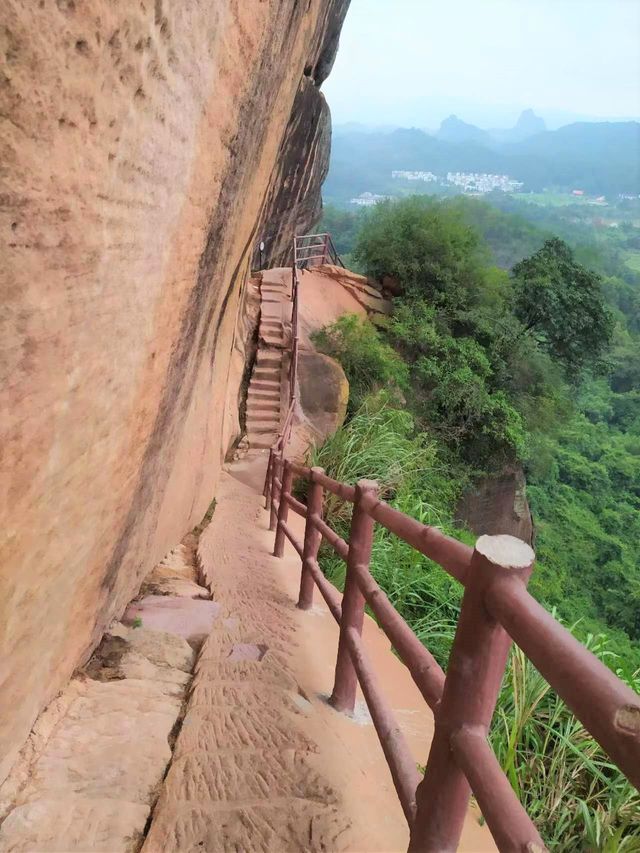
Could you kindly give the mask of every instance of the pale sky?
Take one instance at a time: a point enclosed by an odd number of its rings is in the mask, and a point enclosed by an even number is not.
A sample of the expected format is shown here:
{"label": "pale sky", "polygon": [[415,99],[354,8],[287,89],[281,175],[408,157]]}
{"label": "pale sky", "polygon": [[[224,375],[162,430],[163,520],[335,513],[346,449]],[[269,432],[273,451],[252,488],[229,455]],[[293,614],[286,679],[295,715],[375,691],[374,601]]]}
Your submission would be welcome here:
{"label": "pale sky", "polygon": [[323,87],[336,122],[357,121],[366,123],[435,126],[451,112],[472,123],[506,125],[514,122],[520,109],[532,106],[551,126],[582,118],[640,118],[640,0],[352,0],[344,27],[334,71]]}

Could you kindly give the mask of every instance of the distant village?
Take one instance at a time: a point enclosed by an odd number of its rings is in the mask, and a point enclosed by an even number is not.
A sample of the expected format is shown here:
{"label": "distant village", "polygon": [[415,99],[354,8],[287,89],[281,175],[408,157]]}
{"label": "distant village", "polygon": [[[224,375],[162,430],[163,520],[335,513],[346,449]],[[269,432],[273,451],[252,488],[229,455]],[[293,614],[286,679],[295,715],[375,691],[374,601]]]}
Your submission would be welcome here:
{"label": "distant village", "polygon": [[[437,184],[444,187],[458,187],[464,194],[473,195],[482,195],[497,190],[505,192],[520,192],[524,184],[505,175],[482,173],[448,172],[445,178],[439,176],[430,171],[412,170],[395,170],[390,173],[393,179]],[[351,199],[351,204],[362,206],[372,206],[388,197],[381,195],[366,192],[355,198]]]}
{"label": "distant village", "polygon": [[[524,184],[506,175],[483,173],[448,172],[446,177],[439,176],[430,171],[414,170],[394,170],[390,173],[393,180],[432,183],[442,187],[456,188],[464,194],[472,196],[479,196],[496,191],[501,191],[505,193],[518,193],[523,192]],[[391,196],[365,192],[356,197],[349,200],[352,205],[367,207],[373,206],[379,202],[391,198]],[[577,200],[593,206],[609,206],[604,196],[589,198],[582,189],[573,189],[570,194]],[[618,200],[632,200],[639,197],[634,195],[620,194]]]}
{"label": "distant village", "polygon": [[445,179],[441,178],[429,171],[418,171],[394,170],[391,174],[394,179],[414,181],[434,182],[444,186],[456,186],[461,188],[464,193],[479,195],[498,190],[505,192],[517,192],[522,189],[523,183],[515,180],[506,175],[482,173],[448,172]]}

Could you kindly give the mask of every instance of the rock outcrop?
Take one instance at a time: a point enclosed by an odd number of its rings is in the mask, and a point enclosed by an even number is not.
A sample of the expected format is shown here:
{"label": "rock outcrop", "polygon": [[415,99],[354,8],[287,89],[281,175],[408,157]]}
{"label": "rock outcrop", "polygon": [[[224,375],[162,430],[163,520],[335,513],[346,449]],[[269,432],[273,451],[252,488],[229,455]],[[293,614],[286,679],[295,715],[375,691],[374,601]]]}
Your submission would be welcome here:
{"label": "rock outcrop", "polygon": [[[246,326],[240,314],[251,256],[265,221],[279,234],[313,218],[327,145],[328,113],[317,88],[331,64],[348,0],[193,1],[189,3],[55,0],[7,0],[0,13],[0,140],[2,163],[0,198],[2,341],[0,408],[3,454],[0,521],[3,530],[0,608],[0,780],[4,778],[38,714],[88,657],[113,617],[120,615],[151,567],[202,517],[214,494],[221,462],[235,434],[239,376],[231,357]],[[284,152],[289,163],[303,162],[295,182],[282,188],[289,177]]]}
{"label": "rock outcrop", "polygon": [[312,439],[316,444],[320,444],[343,424],[346,414],[349,395],[349,384],[343,369],[339,362],[327,355],[311,351],[301,351],[299,361],[299,374],[300,405],[305,422],[311,426],[313,431]]}
{"label": "rock outcrop", "polygon": [[389,313],[391,304],[368,278],[341,267],[326,264],[299,271],[299,326],[300,352],[298,376],[299,403],[288,453],[291,458],[304,459],[310,445],[319,445],[342,425],[346,415],[349,392],[348,380],[339,362],[325,354],[317,352],[313,339],[314,333],[333,323],[346,313],[373,318]]}
{"label": "rock outcrop", "polygon": [[[292,261],[292,247],[291,234],[306,234],[318,220],[322,211],[321,188],[329,168],[331,133],[331,118],[329,108],[319,88],[331,71],[337,51],[339,34],[350,0],[329,0],[325,14],[325,25],[321,28],[322,38],[315,49],[316,60],[307,64],[298,88],[290,120],[284,135],[256,234],[257,244],[254,255],[254,268],[264,268],[290,265]],[[261,253],[258,247],[262,241],[265,248]]]}
{"label": "rock outcrop", "polygon": [[521,539],[529,544],[533,542],[534,531],[532,518],[526,495],[526,483],[524,473],[520,467],[506,469],[500,474],[484,478],[477,482],[474,487],[465,494],[459,504],[457,511],[458,518],[463,522],[477,535],[509,534]]}

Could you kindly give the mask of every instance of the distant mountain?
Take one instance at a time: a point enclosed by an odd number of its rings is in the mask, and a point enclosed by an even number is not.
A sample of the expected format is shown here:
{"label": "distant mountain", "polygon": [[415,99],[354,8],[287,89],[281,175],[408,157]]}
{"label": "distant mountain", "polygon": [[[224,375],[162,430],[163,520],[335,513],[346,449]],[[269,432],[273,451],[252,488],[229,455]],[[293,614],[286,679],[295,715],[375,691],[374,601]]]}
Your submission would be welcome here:
{"label": "distant mountain", "polygon": [[540,117],[536,115],[532,109],[526,109],[521,113],[515,126],[509,129],[493,129],[487,132],[496,142],[503,143],[512,143],[522,141],[530,137],[546,131],[546,125],[544,120]]}
{"label": "distant mountain", "polygon": [[490,144],[491,138],[488,132],[474,125],[466,123],[455,115],[451,115],[442,122],[436,135],[438,139],[453,143],[476,143],[486,145]]}
{"label": "distant mountain", "polygon": [[521,114],[513,130],[514,134],[521,139],[527,138],[536,134],[545,132],[547,130],[544,119],[536,115],[532,109],[526,109]]}
{"label": "distant mountain", "polygon": [[[525,191],[540,191],[547,188],[566,190],[580,189],[592,195],[614,195],[620,193],[640,194],[640,124],[636,122],[617,123],[576,123],[554,131],[544,131],[521,141],[501,145],[481,143],[476,139],[455,142],[414,129],[399,129],[390,133],[347,133],[334,138],[329,173],[324,188],[325,197],[346,200],[365,191],[383,194],[398,193],[398,182],[390,177],[393,170],[429,171],[442,176],[451,171],[505,174],[524,183]],[[412,189],[430,192],[435,184],[415,184]]]}
{"label": "distant mountain", "polygon": [[343,135],[353,133],[389,133],[398,129],[398,125],[369,125],[354,121],[350,122],[341,123],[333,125],[333,136]]}

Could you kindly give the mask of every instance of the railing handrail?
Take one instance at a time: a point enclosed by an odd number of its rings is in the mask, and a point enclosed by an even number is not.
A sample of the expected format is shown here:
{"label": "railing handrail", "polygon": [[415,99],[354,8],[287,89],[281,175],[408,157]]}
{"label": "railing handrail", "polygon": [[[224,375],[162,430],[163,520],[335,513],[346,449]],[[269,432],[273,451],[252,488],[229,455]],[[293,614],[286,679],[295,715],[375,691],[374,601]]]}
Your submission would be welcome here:
{"label": "railing handrail", "polygon": [[[301,235],[294,237],[294,268],[297,268],[299,263],[313,260],[319,262],[319,264],[328,263],[338,266],[345,267],[336,249],[330,234],[326,232],[314,234]],[[313,255],[303,255],[302,253],[316,250],[317,248],[322,250],[319,254]]]}
{"label": "railing handrail", "polygon": [[[378,497],[377,484],[363,480],[354,486],[329,478],[323,470],[284,460],[285,448],[290,439],[297,401],[299,265],[315,259],[341,263],[329,234],[313,234],[294,238],[292,276],[292,345],[289,372],[289,404],[282,428],[270,451],[264,491],[270,514],[270,528],[276,531],[274,556],[283,556],[285,536],[303,560],[298,608],[309,609],[317,585],[340,629],[335,681],[331,702],[340,711],[353,711],[358,682],[363,692],[410,829],[410,851],[454,850],[458,842],[472,790],[500,850],[544,850],[543,842],[500,767],[487,738],[511,643],[515,642],[631,782],[640,789],[640,697],[580,643],[529,594],[526,587],[536,556],[527,545],[511,537],[480,537],[474,549],[397,510]],[[434,561],[462,584],[465,590],[446,675],[379,587],[368,569],[376,522]],[[409,748],[378,685],[361,637],[366,602],[434,713],[435,730],[424,777],[420,782]],[[342,539],[321,516],[325,491],[354,504],[349,541]],[[316,557],[323,538],[348,565],[343,597],[322,573]],[[300,542],[287,522],[290,508],[306,519],[304,542]],[[310,483],[306,507],[292,495],[294,478],[301,477]],[[318,255],[305,255],[307,249],[322,250]]]}
{"label": "railing handrail", "polygon": [[[310,608],[314,586],[318,586],[341,630],[334,693],[340,710],[353,710],[356,680],[361,684],[411,830],[411,850],[455,849],[472,789],[500,850],[544,849],[543,842],[499,766],[487,737],[511,641],[515,642],[631,782],[640,788],[640,697],[579,642],[532,597],[525,587],[535,559],[529,547],[512,537],[480,537],[474,550],[397,510],[378,498],[376,485],[362,480],[356,487],[329,478],[322,470],[278,459],[268,475],[277,484],[268,490],[276,536],[274,554],[282,557],[285,536],[303,559],[299,608]],[[376,583],[369,570],[369,551],[376,522],[440,565],[466,588],[446,675]],[[434,714],[437,725],[423,781],[417,784],[411,756],[378,686],[359,636],[366,601]],[[322,518],[322,503],[325,490],[355,505],[349,542],[342,539]],[[347,564],[347,581],[343,598],[322,574],[317,562],[318,547],[323,538]],[[291,506],[306,519],[304,543],[299,542],[286,522]],[[311,485],[306,509],[292,494],[294,478],[303,478]],[[510,552],[503,558],[497,546]]]}

